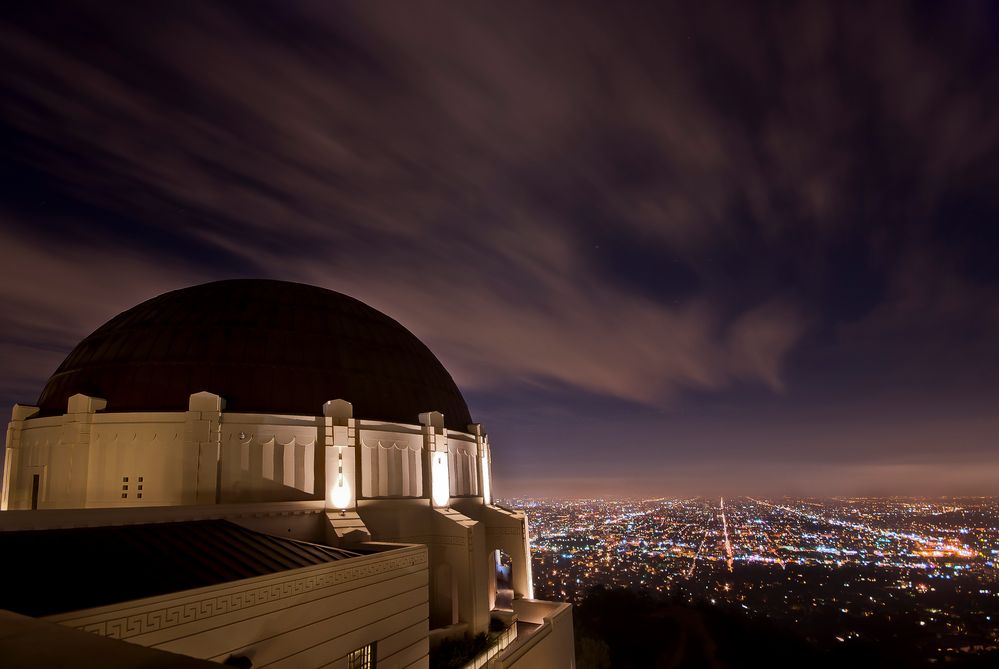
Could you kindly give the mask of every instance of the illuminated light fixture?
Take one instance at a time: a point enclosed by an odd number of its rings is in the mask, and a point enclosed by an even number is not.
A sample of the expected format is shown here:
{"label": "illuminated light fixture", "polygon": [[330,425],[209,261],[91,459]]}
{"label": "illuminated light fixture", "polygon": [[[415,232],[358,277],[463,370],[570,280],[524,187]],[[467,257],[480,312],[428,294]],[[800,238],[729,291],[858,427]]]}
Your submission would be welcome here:
{"label": "illuminated light fixture", "polygon": [[432,456],[432,466],[431,470],[432,478],[432,488],[431,495],[434,505],[438,507],[447,507],[450,497],[449,471],[448,464],[448,455],[443,452],[434,452]]}
{"label": "illuminated light fixture", "polygon": [[[529,540],[524,544],[527,551],[525,565],[526,563],[527,581],[527,588],[526,597],[529,599],[534,599],[533,576],[531,562],[530,545]],[[524,518],[523,530],[526,537],[531,537],[526,516]]]}
{"label": "illuminated light fixture", "polygon": [[338,458],[338,471],[335,485],[330,489],[330,500],[333,506],[341,510],[341,515],[350,504],[351,494],[350,486],[344,480],[343,468],[342,449],[339,449]]}
{"label": "illuminated light fixture", "polygon": [[483,499],[483,503],[488,505],[491,504],[491,476],[488,458],[486,453],[483,451],[482,458],[482,477]]}

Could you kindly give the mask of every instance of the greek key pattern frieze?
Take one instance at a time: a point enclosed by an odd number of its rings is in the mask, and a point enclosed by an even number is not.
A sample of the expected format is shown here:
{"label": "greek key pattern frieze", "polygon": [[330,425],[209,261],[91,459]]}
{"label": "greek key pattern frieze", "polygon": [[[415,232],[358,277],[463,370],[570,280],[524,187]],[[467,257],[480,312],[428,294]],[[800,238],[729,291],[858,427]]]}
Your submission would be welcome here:
{"label": "greek key pattern frieze", "polygon": [[125,639],[147,633],[166,629],[272,602],[407,567],[426,564],[426,555],[423,551],[352,567],[332,566],[328,569],[299,578],[228,592],[197,601],[188,602],[126,616],[115,617],[79,625],[73,625],[71,620],[64,623],[81,630],[117,639]]}
{"label": "greek key pattern frieze", "polygon": [[467,538],[462,536],[432,535],[413,535],[415,536],[400,537],[388,540],[393,542],[400,543],[434,545],[450,545],[463,546],[467,545]]}

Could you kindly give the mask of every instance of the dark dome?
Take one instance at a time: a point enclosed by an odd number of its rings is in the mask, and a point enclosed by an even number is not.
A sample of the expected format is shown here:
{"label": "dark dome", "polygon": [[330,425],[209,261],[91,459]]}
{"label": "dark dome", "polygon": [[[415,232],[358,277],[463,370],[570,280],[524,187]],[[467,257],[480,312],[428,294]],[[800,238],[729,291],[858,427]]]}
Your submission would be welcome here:
{"label": "dark dome", "polygon": [[417,337],[391,318],[349,296],[313,286],[270,280],[227,280],[173,291],[148,300],[110,320],[78,344],[48,381],[37,401],[44,415],[64,414],[69,396],[79,393],[107,399],[107,411],[187,411],[190,393],[208,390],[226,399],[226,411],[320,415],[325,401],[340,398],[352,402],[356,418],[416,424],[419,412],[442,411],[448,428],[465,431],[471,420],[468,408],[451,376],[433,354]]}

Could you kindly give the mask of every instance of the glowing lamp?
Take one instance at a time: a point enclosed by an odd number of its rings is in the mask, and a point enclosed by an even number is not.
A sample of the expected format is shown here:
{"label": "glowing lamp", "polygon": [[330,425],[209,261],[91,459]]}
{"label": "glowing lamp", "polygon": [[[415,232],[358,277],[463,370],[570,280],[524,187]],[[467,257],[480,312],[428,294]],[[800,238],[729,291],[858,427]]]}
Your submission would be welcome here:
{"label": "glowing lamp", "polygon": [[432,481],[431,497],[435,506],[440,507],[444,507],[448,504],[450,497],[449,470],[448,465],[448,455],[443,452],[434,452],[432,455],[432,465],[431,469]]}
{"label": "glowing lamp", "polygon": [[330,488],[329,498],[332,505],[342,511],[346,509],[350,504],[351,496],[351,490],[349,485],[345,480],[343,470],[342,449],[338,454],[338,471],[335,484]]}
{"label": "glowing lamp", "polygon": [[351,497],[350,487],[345,482],[342,474],[338,474],[337,481],[330,492],[330,500],[334,507],[343,510],[349,506]]}

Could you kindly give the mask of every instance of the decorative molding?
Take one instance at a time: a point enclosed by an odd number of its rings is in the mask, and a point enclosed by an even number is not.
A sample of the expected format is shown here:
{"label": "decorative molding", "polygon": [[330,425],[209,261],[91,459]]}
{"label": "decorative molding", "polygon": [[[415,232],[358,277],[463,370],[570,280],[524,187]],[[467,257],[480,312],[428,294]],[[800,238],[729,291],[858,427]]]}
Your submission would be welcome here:
{"label": "decorative molding", "polygon": [[[78,625],[72,621],[93,617],[85,611],[77,612],[73,619],[58,621],[77,629],[116,639],[125,639],[147,633],[166,629],[233,612],[400,569],[427,563],[426,551],[418,551],[392,558],[349,566],[332,563],[325,569],[296,579],[288,579],[275,583],[257,584],[204,598],[125,616],[118,615],[120,611],[109,611],[107,619]],[[280,578],[283,574],[279,573],[274,575]]]}
{"label": "decorative molding", "polygon": [[466,546],[468,542],[467,537],[461,536],[437,535],[414,535],[410,536],[383,539],[381,540],[397,543],[406,543],[430,545],[445,545]]}
{"label": "decorative molding", "polygon": [[[393,448],[400,451],[407,450],[419,451],[423,450],[423,444],[419,443],[408,443],[398,440],[366,440],[362,438],[361,443],[362,447],[370,449],[380,448],[388,450]],[[387,443],[390,445],[385,445]]]}

